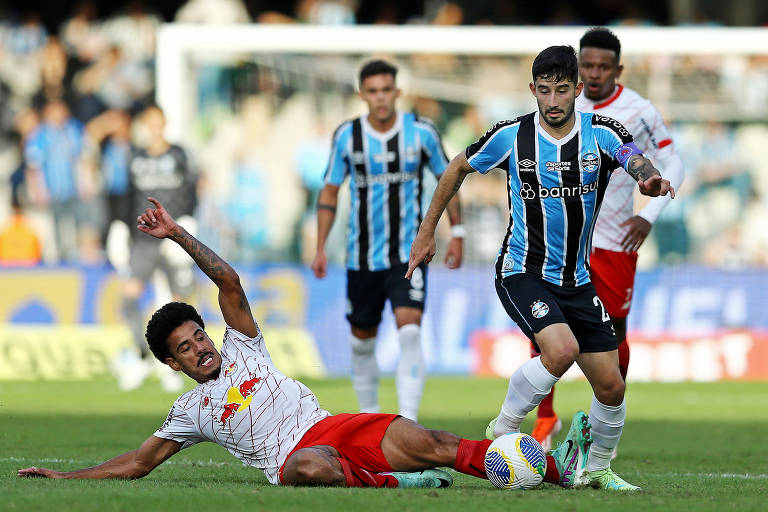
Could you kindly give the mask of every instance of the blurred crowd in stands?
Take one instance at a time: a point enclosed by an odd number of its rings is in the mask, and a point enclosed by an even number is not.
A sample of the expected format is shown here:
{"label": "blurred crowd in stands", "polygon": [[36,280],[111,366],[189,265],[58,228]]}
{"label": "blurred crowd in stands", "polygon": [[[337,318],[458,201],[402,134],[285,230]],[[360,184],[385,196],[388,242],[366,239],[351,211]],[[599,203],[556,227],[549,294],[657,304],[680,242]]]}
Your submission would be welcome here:
{"label": "blurred crowd in stands", "polygon": [[[256,10],[240,0],[189,0],[165,19],[141,2],[129,2],[124,9],[100,17],[96,2],[80,2],[56,30],[47,29],[35,14],[0,16],[0,265],[68,264],[107,264],[110,235],[122,221],[131,227],[137,213],[126,210],[130,145],[146,145],[147,132],[136,117],[154,99],[156,34],[161,22],[214,23],[283,23],[354,24],[360,15],[356,0],[301,0],[292,11]],[[333,128],[345,119],[363,112],[351,78],[362,56],[333,59],[334,68],[297,79],[297,71],[309,67],[258,55],[246,63],[199,62],[196,69],[198,114],[188,140],[176,141],[192,153],[200,170],[197,216],[199,236],[230,260],[245,263],[268,261],[308,262],[314,250],[314,205],[322,180]],[[768,265],[768,175],[760,168],[768,127],[765,122],[738,116],[709,122],[672,115],[671,130],[684,158],[687,177],[679,196],[663,213],[641,253],[641,265],[692,263],[729,267]],[[526,84],[530,62],[487,59],[476,79],[462,87],[482,89],[483,95],[465,94],[466,89],[445,87],[454,75],[466,75],[466,59],[448,56],[397,58],[403,71],[404,96],[399,108],[415,110],[438,123],[449,157],[464,149],[500,117],[513,117],[535,107],[523,90],[518,101],[508,91],[515,83]],[[470,234],[466,244],[466,261],[487,263],[494,258],[507,222],[505,179],[500,173],[484,178],[471,177],[463,188],[464,218]],[[404,21],[396,3],[380,2],[372,21],[456,25],[468,22],[459,2],[425,1],[423,10]],[[750,58],[739,76],[753,76],[752,85],[768,87],[766,59]],[[567,2],[558,2],[549,19],[550,24],[581,24],[595,21],[578,19]],[[655,24],[644,11],[629,8],[612,13],[620,23]],[[337,221],[328,256],[341,264],[345,223]],[[713,87],[720,91],[747,94],[725,73]],[[489,19],[503,20],[518,14],[489,11]],[[749,104],[766,108],[766,94]],[[690,62],[695,69],[706,71],[707,63]],[[489,22],[474,13],[474,22]],[[628,84],[647,94],[639,83]]]}

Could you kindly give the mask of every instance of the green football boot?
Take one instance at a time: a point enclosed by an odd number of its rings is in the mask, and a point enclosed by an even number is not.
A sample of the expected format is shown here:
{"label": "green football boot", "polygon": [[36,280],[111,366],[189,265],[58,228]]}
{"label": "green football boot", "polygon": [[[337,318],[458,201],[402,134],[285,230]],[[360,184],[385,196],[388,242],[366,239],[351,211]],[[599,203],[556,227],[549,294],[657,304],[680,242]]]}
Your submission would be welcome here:
{"label": "green football boot", "polygon": [[590,425],[588,421],[588,417],[584,412],[580,411],[574,415],[566,438],[551,454],[555,461],[558,472],[560,476],[559,485],[566,488],[581,487],[589,484],[585,477],[586,469],[586,463],[591,443]]}
{"label": "green football boot", "polygon": [[587,472],[585,476],[589,483],[589,485],[595,488],[617,491],[637,491],[642,489],[640,487],[630,484],[614,473],[611,468],[600,470]]}
{"label": "green football boot", "polygon": [[398,487],[403,488],[441,488],[450,487],[453,483],[453,478],[448,472],[437,469],[428,469],[423,471],[411,472],[396,472],[382,473],[393,476],[398,482]]}
{"label": "green football boot", "polygon": [[485,435],[486,439],[494,441],[497,437],[494,433],[494,428],[496,424],[498,417],[493,419],[492,419],[487,426],[485,430]]}

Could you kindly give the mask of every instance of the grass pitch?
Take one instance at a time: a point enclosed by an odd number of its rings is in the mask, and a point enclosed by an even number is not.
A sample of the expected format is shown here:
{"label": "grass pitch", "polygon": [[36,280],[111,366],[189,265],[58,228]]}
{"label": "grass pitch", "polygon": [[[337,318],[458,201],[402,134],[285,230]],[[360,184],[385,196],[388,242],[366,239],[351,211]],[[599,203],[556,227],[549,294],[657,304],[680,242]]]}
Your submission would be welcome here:
{"label": "grass pitch", "polygon": [[[131,393],[120,393],[111,380],[91,382],[0,382],[0,510],[29,511],[273,510],[322,512],[352,509],[414,511],[564,510],[569,511],[629,510],[744,511],[768,509],[768,451],[764,448],[768,427],[768,383],[705,383],[661,384],[630,383],[627,396],[628,420],[613,468],[628,481],[644,488],[642,492],[629,495],[593,490],[567,490],[548,485],[526,492],[500,491],[486,481],[455,473],[455,487],[443,490],[389,489],[292,488],[270,486],[259,469],[247,468],[217,445],[206,443],[182,451],[145,478],[137,481],[58,481],[16,478],[16,469],[36,465],[64,471],[94,465],[136,447],[162,423],[175,396],[165,394],[154,381]],[[506,391],[506,380],[432,376],[427,383],[419,421],[427,427],[445,429],[465,437],[480,438],[489,419],[495,415]],[[356,403],[348,379],[317,381],[304,381],[318,395],[321,405],[332,412],[353,412]],[[591,394],[585,382],[558,383],[554,404],[566,427],[574,411],[589,408]],[[383,411],[396,411],[392,379],[384,381],[381,392]],[[530,432],[531,419],[522,426]]]}

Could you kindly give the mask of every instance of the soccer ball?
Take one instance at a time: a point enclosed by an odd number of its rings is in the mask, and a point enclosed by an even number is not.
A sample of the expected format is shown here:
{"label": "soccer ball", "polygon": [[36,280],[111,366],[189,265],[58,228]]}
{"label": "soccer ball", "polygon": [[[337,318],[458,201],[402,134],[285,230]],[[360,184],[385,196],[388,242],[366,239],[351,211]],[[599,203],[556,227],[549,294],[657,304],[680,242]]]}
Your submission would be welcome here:
{"label": "soccer ball", "polygon": [[537,486],[542,482],[546,469],[546,456],[540,444],[528,434],[520,433],[510,433],[501,436],[492,442],[485,455],[484,466],[488,478],[494,486],[504,489],[518,489],[522,490],[531,489]]}

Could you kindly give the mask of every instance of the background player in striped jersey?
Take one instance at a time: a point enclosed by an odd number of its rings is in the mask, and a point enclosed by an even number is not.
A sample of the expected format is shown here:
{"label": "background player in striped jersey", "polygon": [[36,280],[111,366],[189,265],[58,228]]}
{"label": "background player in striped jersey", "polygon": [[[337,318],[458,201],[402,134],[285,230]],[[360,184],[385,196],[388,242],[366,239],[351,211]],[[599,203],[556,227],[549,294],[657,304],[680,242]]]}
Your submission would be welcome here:
{"label": "background player in striped jersey", "polygon": [[[422,218],[423,173],[425,165],[439,178],[448,162],[438,133],[432,121],[410,113],[398,112],[394,105],[401,92],[396,86],[396,68],[388,62],[373,59],[362,67],[359,76],[360,96],[368,107],[368,114],[341,124],[334,134],[324,187],[319,194],[317,252],[311,266],[317,278],[325,278],[327,266],[325,243],[334,221],[339,189],[348,174],[351,202],[347,238],[347,318],[351,327],[351,356],[352,380],[361,412],[378,412],[379,370],[375,355],[376,336],[385,302],[389,300],[395,317],[401,354],[396,371],[396,383],[400,415],[416,420],[426,374],[421,342],[420,326],[426,295],[426,267],[414,269],[413,280],[404,279],[410,247]],[[460,223],[460,207],[457,196],[448,206],[449,220],[452,226],[452,237],[445,252],[448,268],[459,268],[462,259],[463,227]]]}
{"label": "background player in striped jersey", "polygon": [[[637,490],[610,470],[610,455],[620,438],[626,414],[623,381],[618,366],[617,341],[609,317],[591,282],[588,271],[590,239],[599,208],[613,170],[621,166],[637,181],[641,194],[656,196],[675,192],[633,142],[631,134],[618,122],[608,117],[575,111],[575,100],[581,91],[575,52],[571,46],[557,46],[544,49],[533,62],[530,89],[537,101],[539,111],[494,125],[486,134],[451,161],[439,183],[411,251],[408,275],[422,262],[429,262],[435,253],[434,230],[441,213],[468,173],[475,171],[485,173],[494,168],[507,170],[510,220],[496,264],[496,290],[506,311],[542,353],[522,365],[510,378],[508,392],[498,417],[487,426],[486,437],[494,438],[505,433],[518,431],[525,416],[548,394],[555,383],[575,361],[580,366],[594,390],[590,413],[593,443],[585,460],[576,461],[574,469],[578,482],[611,490]],[[552,454],[571,449],[564,444]]]}
{"label": "background player in striped jersey", "polygon": [[[193,306],[173,301],[159,309],[148,323],[146,337],[150,348],[157,359],[195,380],[199,385],[178,397],[163,425],[139,447],[94,467],[65,472],[33,467],[18,470],[18,476],[75,479],[139,479],[180,450],[207,441],[219,444],[245,464],[263,470],[269,482],[276,485],[317,485],[359,487],[448,487],[454,481],[448,472],[431,468],[446,466],[479,478],[486,478],[483,461],[490,442],[464,439],[445,431],[429,430],[406,418],[392,414],[331,414],[320,407],[316,397],[305,385],[282,374],[273,364],[260,329],[254,319],[238,275],[224,260],[178,225],[156,199],[148,198],[155,208],[148,208],[136,219],[140,230],[159,239],[166,238],[178,244],[217,286],[219,304],[226,326],[221,353],[204,331],[204,322]],[[562,463],[548,456],[545,482],[569,486],[571,482],[560,478]],[[576,452],[584,450],[585,437],[576,432],[571,438]]]}
{"label": "background player in striped jersey", "polygon": [[[634,215],[634,199],[635,181],[620,168],[613,172],[595,225],[590,260],[590,276],[598,294],[611,318],[618,341],[619,366],[622,377],[626,378],[630,352],[626,339],[626,320],[629,313],[633,291],[638,249],[649,234],[652,224],[669,201],[671,196],[659,196],[650,200],[638,214]],[[620,60],[621,41],[609,30],[601,27],[588,30],[580,40],[579,71],[585,88],[576,100],[576,111],[591,112],[615,118],[632,133],[635,144],[662,170],[674,189],[678,190],[684,178],[683,165],[660,113],[650,102],[633,90],[616,83],[623,70]],[[559,431],[560,422],[553,408],[553,391],[538,406],[538,417],[532,434],[547,450],[551,445],[551,438]],[[539,355],[532,348],[532,357]]]}

